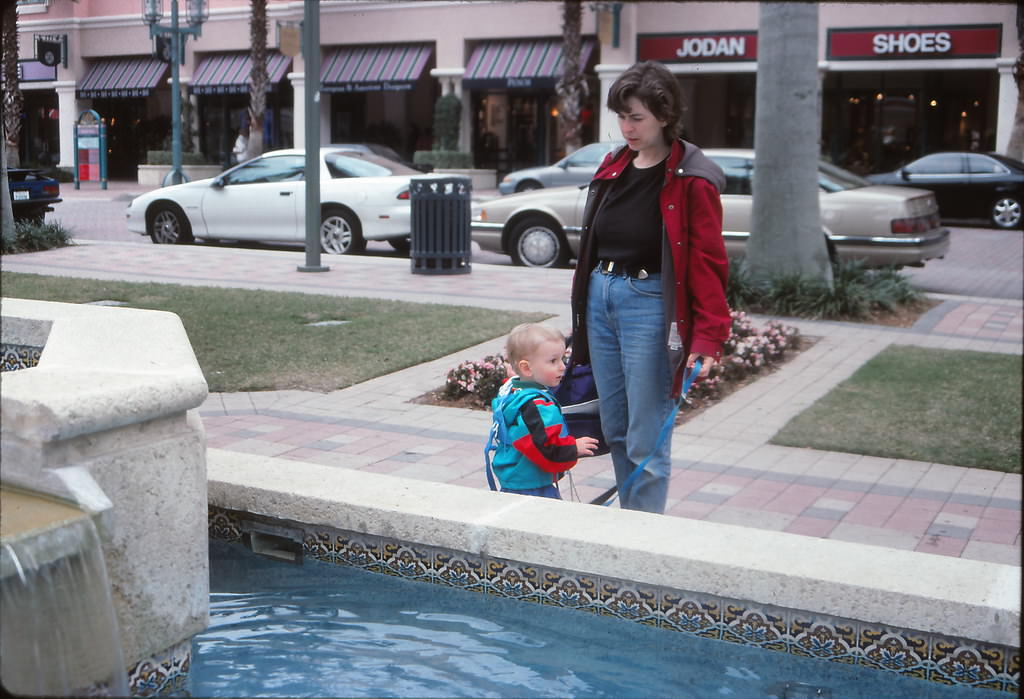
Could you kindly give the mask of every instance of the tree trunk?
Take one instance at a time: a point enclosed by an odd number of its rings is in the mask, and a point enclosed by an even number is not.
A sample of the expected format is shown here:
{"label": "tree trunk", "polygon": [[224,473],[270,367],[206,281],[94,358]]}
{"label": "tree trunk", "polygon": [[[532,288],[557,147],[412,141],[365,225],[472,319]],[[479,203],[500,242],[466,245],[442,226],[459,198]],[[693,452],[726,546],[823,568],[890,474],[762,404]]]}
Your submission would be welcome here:
{"label": "tree trunk", "polygon": [[0,233],[5,238],[13,238],[14,232],[14,225],[13,208],[9,188],[7,169],[6,146],[6,130],[3,125],[3,120],[0,120],[0,188],[3,188],[0,192]]}
{"label": "tree trunk", "polygon": [[586,91],[586,83],[580,66],[581,48],[581,24],[582,4],[581,0],[563,0],[563,55],[562,74],[556,86],[556,92],[560,99],[558,118],[566,153],[570,153],[578,149],[583,145],[582,140],[581,104]]}
{"label": "tree trunk", "polygon": [[818,6],[814,3],[792,2],[767,2],[760,4],[756,92],[754,185],[751,235],[746,247],[744,267],[755,282],[763,282],[779,275],[798,275],[831,283],[832,272],[821,224],[817,167],[820,147],[820,84],[817,66],[818,42]]}
{"label": "tree trunk", "polygon": [[9,2],[4,4],[2,19],[2,68],[4,80],[3,87],[3,122],[5,134],[6,162],[10,167],[18,167],[20,163],[20,151],[19,147],[20,137],[21,117],[24,107],[23,95],[20,89],[17,71],[19,49],[16,2]]}
{"label": "tree trunk", "polygon": [[[250,36],[251,42],[251,74],[249,120],[249,133],[246,158],[253,158],[263,153],[264,149],[263,138],[264,116],[266,108],[266,98],[269,81],[267,70],[267,0],[251,0]],[[313,89],[311,85],[308,89]]]}

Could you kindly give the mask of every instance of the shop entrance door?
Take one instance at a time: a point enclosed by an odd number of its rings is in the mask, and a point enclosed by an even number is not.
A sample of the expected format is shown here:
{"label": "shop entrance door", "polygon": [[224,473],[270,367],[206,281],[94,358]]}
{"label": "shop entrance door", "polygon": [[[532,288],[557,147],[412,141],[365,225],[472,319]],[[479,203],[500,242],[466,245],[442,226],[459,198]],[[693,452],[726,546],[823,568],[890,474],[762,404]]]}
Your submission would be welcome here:
{"label": "shop entrance door", "polygon": [[170,150],[170,118],[161,115],[147,120],[146,98],[106,98],[93,100],[93,109],[107,118],[108,170],[108,180],[136,180],[138,176],[138,165],[147,162],[147,150]]}

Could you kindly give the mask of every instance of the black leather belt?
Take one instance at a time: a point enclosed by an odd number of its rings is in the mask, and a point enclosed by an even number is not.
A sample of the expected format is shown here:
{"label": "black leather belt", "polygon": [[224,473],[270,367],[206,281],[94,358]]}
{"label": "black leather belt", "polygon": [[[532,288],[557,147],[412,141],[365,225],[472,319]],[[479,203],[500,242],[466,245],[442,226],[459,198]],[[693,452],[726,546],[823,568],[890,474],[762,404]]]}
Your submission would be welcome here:
{"label": "black leather belt", "polygon": [[646,279],[651,275],[643,266],[632,264],[626,264],[614,261],[604,260],[598,260],[597,269],[603,274],[609,274],[626,276],[638,279]]}

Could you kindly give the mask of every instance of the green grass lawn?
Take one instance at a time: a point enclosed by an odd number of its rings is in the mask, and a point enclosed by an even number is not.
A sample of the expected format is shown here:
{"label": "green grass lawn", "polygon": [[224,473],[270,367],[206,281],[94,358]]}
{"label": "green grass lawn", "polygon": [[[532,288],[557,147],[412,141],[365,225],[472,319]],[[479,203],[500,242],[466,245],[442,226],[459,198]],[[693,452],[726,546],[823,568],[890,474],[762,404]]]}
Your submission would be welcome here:
{"label": "green grass lawn", "polygon": [[774,444],[940,463],[1021,473],[1022,365],[1021,356],[892,345],[855,372],[853,376],[788,423],[772,440]]}
{"label": "green grass lawn", "polygon": [[[299,389],[326,392],[438,358],[506,333],[518,323],[546,318],[546,314],[499,311],[481,308],[307,294],[148,283],[113,282],[3,272],[2,279],[3,296],[75,303],[104,300],[124,301],[130,307],[174,312],[181,318],[211,392]],[[312,327],[307,324],[322,321],[347,321],[341,325]]]}

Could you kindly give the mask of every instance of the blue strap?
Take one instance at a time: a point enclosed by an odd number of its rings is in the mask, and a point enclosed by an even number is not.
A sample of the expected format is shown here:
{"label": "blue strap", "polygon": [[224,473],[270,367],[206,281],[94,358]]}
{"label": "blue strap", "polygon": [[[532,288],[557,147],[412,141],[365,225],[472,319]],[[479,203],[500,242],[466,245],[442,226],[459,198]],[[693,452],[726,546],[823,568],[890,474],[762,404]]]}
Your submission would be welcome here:
{"label": "blue strap", "polygon": [[658,436],[656,443],[651,452],[634,470],[620,486],[617,493],[602,504],[606,506],[614,502],[618,494],[629,492],[635,480],[644,470],[646,466],[666,440],[674,425],[675,418],[693,383],[699,375],[703,362],[698,358],[693,368],[684,375],[684,380],[680,396],[663,425]]}

